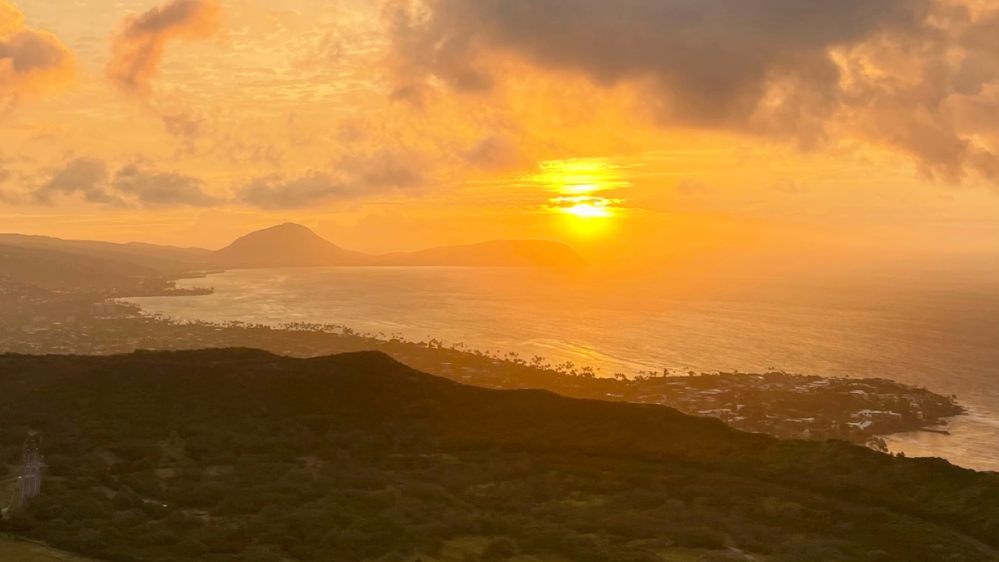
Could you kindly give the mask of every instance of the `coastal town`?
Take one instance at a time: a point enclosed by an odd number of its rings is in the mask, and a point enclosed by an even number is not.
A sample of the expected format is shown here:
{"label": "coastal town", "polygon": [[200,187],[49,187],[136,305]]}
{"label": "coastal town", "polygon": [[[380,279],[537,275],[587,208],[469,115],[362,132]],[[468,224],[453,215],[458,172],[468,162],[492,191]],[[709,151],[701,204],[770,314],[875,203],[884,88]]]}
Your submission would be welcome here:
{"label": "coastal town", "polygon": [[829,378],[773,371],[759,374],[674,372],[666,369],[658,373],[617,374],[613,377],[600,377],[592,368],[568,363],[550,365],[543,357],[524,359],[515,353],[488,353],[438,341],[413,342],[397,337],[356,333],[346,326],[298,324],[276,327],[238,323],[179,322],[143,315],[138,306],[110,298],[95,299],[94,295],[78,294],[52,295],[24,286],[6,285],[0,288],[0,352],[31,354],[118,354],[144,350],[180,350],[216,347],[251,347],[293,357],[308,357],[377,349],[414,368],[466,384],[497,389],[545,389],[570,397],[668,406],[692,415],[716,418],[737,429],[791,439],[842,439],[885,451],[884,435],[914,431],[946,432],[946,419],[965,412],[956,399],[884,379]]}

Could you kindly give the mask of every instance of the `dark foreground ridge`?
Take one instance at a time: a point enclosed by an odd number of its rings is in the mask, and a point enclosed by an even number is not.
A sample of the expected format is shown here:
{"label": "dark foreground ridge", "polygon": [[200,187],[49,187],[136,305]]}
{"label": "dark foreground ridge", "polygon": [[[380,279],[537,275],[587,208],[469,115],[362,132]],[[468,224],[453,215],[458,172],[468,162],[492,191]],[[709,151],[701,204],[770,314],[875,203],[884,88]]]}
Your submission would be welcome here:
{"label": "dark foreground ridge", "polygon": [[0,355],[0,444],[9,464],[29,428],[43,431],[47,472],[41,495],[2,524],[8,531],[47,541],[60,548],[112,560],[189,561],[370,560],[435,560],[464,547],[468,556],[507,560],[519,553],[545,559],[654,561],[663,560],[905,561],[994,560],[999,540],[999,475],[964,470],[941,460],[897,458],[843,442],[782,441],[733,429],[716,420],[691,417],[661,406],[572,399],[537,390],[501,391],[470,387],[415,371],[377,352],[294,360],[251,349],[143,353],[111,357]]}

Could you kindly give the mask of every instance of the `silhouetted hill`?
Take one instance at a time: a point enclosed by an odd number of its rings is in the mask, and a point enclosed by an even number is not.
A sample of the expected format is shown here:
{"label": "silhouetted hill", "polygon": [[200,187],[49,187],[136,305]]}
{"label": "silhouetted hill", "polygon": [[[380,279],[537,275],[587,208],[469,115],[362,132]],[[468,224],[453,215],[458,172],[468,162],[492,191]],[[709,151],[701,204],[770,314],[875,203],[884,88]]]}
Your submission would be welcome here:
{"label": "silhouetted hill", "polygon": [[999,537],[999,475],[962,470],[944,461],[896,458],[842,442],[792,442],[738,432],[715,420],[691,417],[661,406],[569,399],[542,390],[498,391],[465,386],[413,370],[377,352],[307,359],[283,358],[260,351],[233,349],[168,353],[142,352],[118,357],[0,356],[0,444],[14,450],[28,427],[45,431],[44,450],[51,477],[39,498],[4,527],[71,550],[116,560],[366,560],[394,554],[394,561],[433,556],[446,544],[469,537],[495,537],[485,551],[499,561],[520,553],[571,560],[653,561],[682,555],[691,560],[750,560],[733,548],[773,561],[878,560],[908,562],[995,560]]}
{"label": "silhouetted hill", "polygon": [[493,241],[473,245],[444,247],[409,253],[399,253],[377,256],[345,250],[325,240],[306,227],[291,223],[278,226],[252,233],[239,239],[231,245],[213,254],[208,260],[213,266],[231,269],[277,268],[284,267],[381,266],[548,266],[571,267],[585,266],[586,262],[571,248],[563,244],[547,241]]}
{"label": "silhouetted hill", "polygon": [[342,266],[363,264],[369,257],[365,255],[343,249],[325,240],[306,227],[291,223],[281,225],[254,232],[238,239],[229,246],[212,254],[209,260],[214,266],[231,269]]}
{"label": "silhouetted hill", "polygon": [[49,291],[78,290],[101,290],[130,287],[140,284],[145,279],[161,277],[161,271],[144,266],[81,254],[40,248],[0,244],[0,280],[36,286]]}
{"label": "silhouetted hill", "polygon": [[531,267],[544,266],[585,267],[588,263],[568,246],[560,243],[548,241],[512,240],[508,241],[493,241],[470,245],[440,247],[427,250],[408,253],[395,253],[376,257],[373,262],[377,265],[406,266],[476,266],[480,267],[503,266],[524,266]]}
{"label": "silhouetted hill", "polygon": [[212,251],[196,248],[182,248],[141,243],[118,244],[106,242],[93,241],[65,240],[51,237],[14,234],[0,234],[0,244],[30,249],[46,250],[90,257],[123,264],[129,264],[149,269],[154,269],[162,273],[175,273],[202,269],[206,258]]}

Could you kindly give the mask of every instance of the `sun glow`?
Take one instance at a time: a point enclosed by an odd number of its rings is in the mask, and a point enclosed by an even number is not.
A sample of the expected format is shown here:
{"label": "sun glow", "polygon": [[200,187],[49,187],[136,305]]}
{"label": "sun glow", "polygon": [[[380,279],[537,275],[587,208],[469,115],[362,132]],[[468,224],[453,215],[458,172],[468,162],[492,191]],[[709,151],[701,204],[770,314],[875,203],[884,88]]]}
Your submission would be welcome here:
{"label": "sun glow", "polygon": [[573,215],[582,218],[604,218],[611,217],[612,215],[611,211],[605,207],[600,207],[587,203],[583,203],[562,210],[564,213]]}
{"label": "sun glow", "polygon": [[576,196],[572,197],[559,197],[548,200],[548,207],[556,212],[585,219],[602,218],[609,218],[615,216],[614,209],[625,201],[618,199],[610,199],[598,197]]}
{"label": "sun glow", "polygon": [[630,183],[624,180],[620,165],[612,163],[608,159],[592,158],[549,161],[541,164],[539,173],[531,178],[536,183],[550,190],[566,196],[580,196],[608,190],[630,187]]}
{"label": "sun glow", "polygon": [[593,235],[604,228],[605,219],[616,217],[625,200],[597,196],[594,194],[631,187],[630,183],[625,180],[623,167],[607,159],[591,158],[549,161],[542,163],[539,172],[531,179],[545,189],[555,192],[557,196],[549,199],[547,206],[550,211],[572,218],[570,227],[577,235],[582,234]]}

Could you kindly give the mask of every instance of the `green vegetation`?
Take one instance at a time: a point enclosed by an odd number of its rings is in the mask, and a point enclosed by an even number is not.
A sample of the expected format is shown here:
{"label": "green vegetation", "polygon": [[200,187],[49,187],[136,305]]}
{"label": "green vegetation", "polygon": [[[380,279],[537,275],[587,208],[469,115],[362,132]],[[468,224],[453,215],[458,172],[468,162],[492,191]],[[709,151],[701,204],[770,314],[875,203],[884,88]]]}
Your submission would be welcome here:
{"label": "green vegetation", "polygon": [[283,358],[250,349],[173,353],[140,353],[117,357],[0,356],[0,448],[15,451],[28,427],[42,430],[48,471],[42,495],[3,524],[7,531],[42,540],[59,548],[112,561],[221,562],[404,560],[546,560],[599,561],[724,560],[815,561],[995,561],[999,537],[999,476],[956,468],[943,461],[896,458],[842,442],[790,442],[736,431],[715,420],[692,418],[665,407],[571,399],[543,391],[498,391],[465,386],[417,372],[375,352],[303,360]]}
{"label": "green vegetation", "polygon": [[64,552],[53,549],[43,545],[0,534],[0,559],[4,562],[91,562],[90,560]]}
{"label": "green vegetation", "polygon": [[[11,303],[6,309],[0,292],[0,349],[23,353],[93,354],[104,355],[130,353],[137,349],[176,350],[239,347],[261,349],[288,356],[311,357],[349,352],[378,350],[414,368],[465,384],[497,389],[546,389],[568,397],[666,405],[691,414],[714,416],[739,429],[781,437],[819,440],[840,439],[882,450],[887,449],[879,436],[946,424],[946,418],[964,413],[954,397],[947,397],[885,379],[840,379],[782,373],[701,375],[641,373],[631,379],[623,374],[604,379],[592,368],[568,362],[554,365],[539,355],[526,360],[515,353],[493,353],[469,349],[459,343],[446,346],[443,341],[411,342],[397,336],[362,334],[342,325],[295,323],[276,327],[238,322],[178,322],[155,317],[88,318],[91,300],[42,304],[32,301]],[[33,322],[45,313],[63,321],[43,328]],[[120,315],[138,314],[138,306],[117,305]]]}

